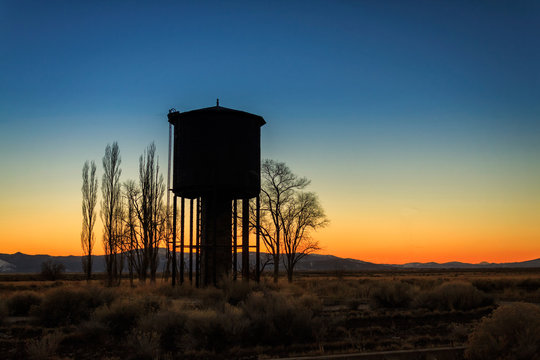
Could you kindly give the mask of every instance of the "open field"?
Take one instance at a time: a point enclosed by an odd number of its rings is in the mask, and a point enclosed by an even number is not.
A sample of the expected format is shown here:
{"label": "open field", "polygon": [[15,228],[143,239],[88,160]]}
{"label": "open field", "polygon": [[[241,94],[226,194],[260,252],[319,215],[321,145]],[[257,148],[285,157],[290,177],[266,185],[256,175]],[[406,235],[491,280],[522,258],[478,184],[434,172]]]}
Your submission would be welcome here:
{"label": "open field", "polygon": [[[383,351],[446,348],[437,358],[459,359],[464,357],[463,347],[474,347],[482,337],[484,330],[477,325],[501,306],[520,313],[533,322],[537,307],[513,309],[517,302],[540,303],[540,269],[491,269],[487,270],[442,270],[432,271],[410,270],[346,273],[340,272],[318,273],[300,273],[292,285],[283,280],[277,285],[265,278],[260,284],[225,281],[217,288],[197,289],[188,285],[172,288],[161,280],[156,284],[135,283],[133,288],[126,279],[119,287],[105,288],[100,274],[89,284],[78,274],[72,274],[59,281],[41,281],[38,275],[0,275],[0,353],[3,359],[95,359],[258,358],[314,356],[350,353],[369,353]],[[430,359],[430,352],[403,351],[399,354],[375,355],[369,358],[416,359]],[[525,340],[534,351],[539,342],[534,336]],[[471,350],[468,354],[470,359],[482,359],[481,355]]]}

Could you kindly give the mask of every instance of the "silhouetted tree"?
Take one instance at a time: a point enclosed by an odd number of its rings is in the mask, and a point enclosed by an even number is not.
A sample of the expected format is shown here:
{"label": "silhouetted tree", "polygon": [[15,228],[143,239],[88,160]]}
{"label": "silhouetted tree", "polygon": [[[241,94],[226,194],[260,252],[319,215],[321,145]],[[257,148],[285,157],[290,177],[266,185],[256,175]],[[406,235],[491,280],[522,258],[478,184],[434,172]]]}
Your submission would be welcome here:
{"label": "silhouetted tree", "polygon": [[95,238],[93,229],[96,221],[96,213],[95,208],[97,203],[98,181],[96,175],[96,165],[94,161],[90,162],[86,161],[83,166],[82,173],[83,184],[82,187],[82,208],[83,220],[81,238],[81,244],[83,251],[82,266],[88,281],[90,280],[92,272],[92,253],[95,242]]}
{"label": "silhouetted tree", "polygon": [[168,237],[167,212],[163,202],[165,191],[164,179],[159,170],[159,166],[154,143],[153,142],[139,159],[139,185],[132,180],[125,183],[124,189],[127,200],[127,231],[131,248],[131,263],[138,274],[140,280],[145,281],[149,273],[150,279],[154,283],[158,266],[158,257],[159,245]]}
{"label": "silhouetted tree", "polygon": [[[285,255],[283,263],[287,272],[288,281],[292,281],[294,267],[302,257],[319,249],[318,242],[310,238],[310,231],[326,225],[328,221],[315,193],[302,191],[311,183],[306,177],[299,177],[293,173],[285,163],[267,159],[262,162],[261,169],[261,192],[260,201],[261,205],[260,228],[261,237],[267,250],[273,256],[274,276],[274,282],[278,281],[280,256],[281,252]],[[255,225],[254,205],[252,207],[251,226]]]}
{"label": "silhouetted tree", "polygon": [[126,242],[128,249],[126,253],[128,262],[128,266],[130,285],[133,286],[134,271],[137,271],[140,279],[141,259],[141,252],[139,246],[139,224],[137,220],[137,204],[139,193],[136,185],[133,180],[129,180],[124,183],[124,194],[126,201],[126,215],[125,220],[126,224],[125,228],[126,236]]}
{"label": "silhouetted tree", "polygon": [[141,204],[142,197],[140,189],[134,180],[129,180],[124,183],[124,193],[127,200],[126,232],[129,240],[128,265],[130,269],[130,280],[135,271],[140,281],[145,281],[148,275],[148,265],[149,267],[148,253],[145,249],[145,243],[143,240],[143,231],[141,219],[144,217]]}
{"label": "silhouetted tree", "polygon": [[112,146],[108,144],[105,150],[105,154],[102,161],[104,172],[102,179],[102,194],[101,215],[104,226],[103,243],[104,247],[108,286],[112,286],[118,275],[118,252],[121,251],[121,228],[122,211],[120,177],[121,173],[120,164],[121,163],[120,152],[117,142],[113,142]]}
{"label": "silhouetted tree", "polygon": [[287,272],[288,281],[292,282],[294,268],[298,261],[307,255],[320,249],[317,241],[311,238],[310,232],[326,225],[328,221],[315,193],[311,192],[295,192],[290,201],[283,206],[281,214],[283,234],[284,266]]}
{"label": "silhouetted tree", "polygon": [[154,143],[151,143],[139,160],[139,177],[141,196],[141,215],[140,220],[143,233],[143,241],[149,268],[151,281],[155,283],[155,278],[158,265],[158,256],[159,244],[166,239],[167,219],[166,209],[163,202],[163,198],[165,194],[165,188],[163,175],[159,173],[159,160],[156,156],[156,148]]}
{"label": "silhouetted tree", "polygon": [[65,267],[62,263],[55,261],[52,260],[48,260],[41,263],[41,275],[45,280],[49,280],[54,281],[60,279],[65,271]]}

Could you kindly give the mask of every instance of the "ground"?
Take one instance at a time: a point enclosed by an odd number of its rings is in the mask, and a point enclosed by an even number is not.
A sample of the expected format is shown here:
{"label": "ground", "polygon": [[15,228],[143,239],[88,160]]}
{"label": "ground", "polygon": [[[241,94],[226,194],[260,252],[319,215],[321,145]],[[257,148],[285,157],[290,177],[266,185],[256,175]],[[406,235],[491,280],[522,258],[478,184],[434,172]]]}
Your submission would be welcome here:
{"label": "ground", "polygon": [[[480,320],[489,315],[500,305],[518,302],[540,303],[540,269],[491,269],[487,270],[412,270],[365,272],[300,273],[291,285],[284,278],[277,284],[266,278],[260,284],[224,281],[216,288],[197,289],[187,284],[173,288],[161,278],[156,284],[135,282],[132,287],[126,278],[119,287],[105,288],[101,276],[88,283],[78,274],[70,275],[59,281],[43,281],[36,275],[0,275],[0,282],[0,353],[3,359],[49,358],[58,359],[91,359],[262,358],[323,355],[440,348],[452,348],[441,355],[449,359],[463,358],[463,351]],[[430,357],[414,351],[391,357],[407,359]]]}

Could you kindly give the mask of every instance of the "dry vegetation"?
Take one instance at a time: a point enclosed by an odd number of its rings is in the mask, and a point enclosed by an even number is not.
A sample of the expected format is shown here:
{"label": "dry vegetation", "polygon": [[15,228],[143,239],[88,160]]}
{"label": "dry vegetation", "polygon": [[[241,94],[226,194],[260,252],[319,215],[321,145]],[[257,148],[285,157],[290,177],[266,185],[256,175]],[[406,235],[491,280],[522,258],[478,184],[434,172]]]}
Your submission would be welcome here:
{"label": "dry vegetation", "polygon": [[423,272],[417,271],[370,273],[302,274],[294,284],[288,284],[285,279],[277,285],[269,281],[260,283],[222,282],[218,288],[197,289],[189,286],[172,288],[167,284],[130,286],[126,283],[114,288],[103,287],[103,280],[94,280],[89,284],[73,277],[60,282],[34,280],[29,277],[8,275],[0,278],[0,353],[3,359],[106,359],[247,358],[310,355],[387,350],[456,347],[454,358],[461,358],[465,355],[458,347],[467,346],[465,356],[469,359],[512,359],[534,359],[540,351],[540,306],[531,304],[540,302],[540,270],[506,270],[501,272],[461,271]]}

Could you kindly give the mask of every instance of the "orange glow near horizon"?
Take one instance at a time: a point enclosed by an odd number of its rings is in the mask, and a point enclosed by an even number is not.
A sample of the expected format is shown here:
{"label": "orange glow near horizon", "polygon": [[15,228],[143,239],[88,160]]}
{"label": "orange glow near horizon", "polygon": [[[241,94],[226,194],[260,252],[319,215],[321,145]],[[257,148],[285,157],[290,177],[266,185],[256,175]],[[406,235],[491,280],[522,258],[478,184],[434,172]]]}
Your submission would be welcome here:
{"label": "orange glow near horizon", "polygon": [[[379,212],[360,211],[356,214],[336,214],[328,227],[312,234],[319,241],[322,249],[319,253],[377,263],[438,262],[457,261],[475,263],[484,261],[491,262],[509,262],[530,260],[540,257],[540,243],[538,239],[540,228],[538,216],[507,218],[503,221],[497,214],[485,215],[483,222],[471,214],[463,213],[442,217],[424,215],[415,210],[405,209],[393,217],[379,208]],[[9,214],[2,214],[2,219],[0,236],[2,240],[0,252],[5,253],[47,254],[56,256],[81,255],[80,238],[80,227],[81,217],[78,211],[78,204],[73,203],[62,211],[51,208],[46,216],[40,212],[45,210],[37,208],[35,212],[22,217],[22,212],[14,211]],[[103,254],[101,239],[101,224],[98,220],[95,230],[96,236],[95,255]]]}
{"label": "orange glow near horizon", "polygon": [[[458,261],[474,263],[483,262],[514,262],[540,258],[540,201],[540,189],[535,185],[540,176],[536,171],[499,183],[481,178],[452,178],[451,183],[442,176],[423,183],[425,175],[417,176],[417,182],[383,182],[384,176],[363,177],[352,174],[344,178],[325,178],[325,174],[306,174],[318,182],[311,185],[311,190],[317,192],[330,222],[329,226],[312,234],[320,243],[321,253],[377,263],[438,262]],[[74,170],[71,177],[60,183],[51,181],[48,189],[33,185],[30,179],[9,182],[10,193],[6,192],[0,205],[0,253],[14,253],[62,255],[82,255],[80,239],[82,217],[79,172]],[[99,216],[94,230],[96,238],[95,254],[103,254],[102,240],[102,226]]]}

